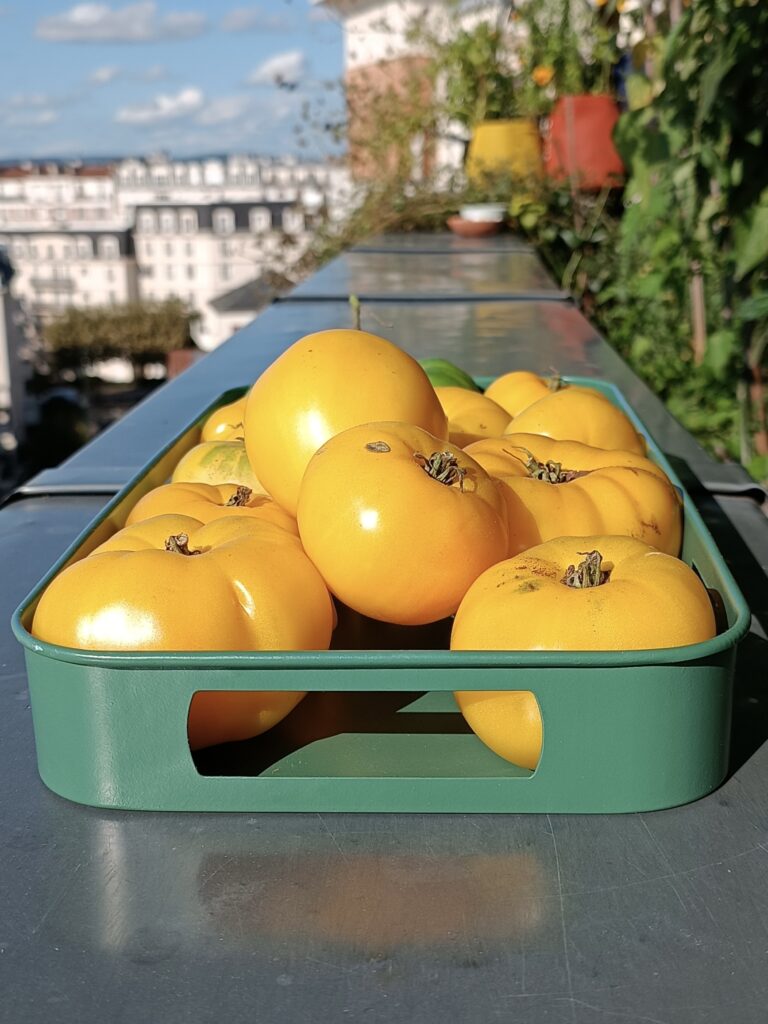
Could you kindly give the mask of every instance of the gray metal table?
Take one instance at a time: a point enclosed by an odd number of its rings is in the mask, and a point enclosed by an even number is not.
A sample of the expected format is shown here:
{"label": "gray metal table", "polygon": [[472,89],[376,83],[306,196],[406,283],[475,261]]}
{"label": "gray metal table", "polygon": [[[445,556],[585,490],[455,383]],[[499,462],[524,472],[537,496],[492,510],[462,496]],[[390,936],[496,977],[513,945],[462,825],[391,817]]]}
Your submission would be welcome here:
{"label": "gray metal table", "polygon": [[339,256],[318,272],[300,284],[286,297],[287,301],[327,299],[337,300],[356,294],[361,300],[394,299],[399,300],[437,298],[448,302],[461,299],[540,298],[563,301],[569,297],[554,284],[535,252],[522,249],[492,250],[486,241],[486,249],[407,251],[349,251]]}
{"label": "gray metal table", "polygon": [[383,234],[369,237],[351,247],[350,252],[361,253],[413,253],[430,254],[479,252],[496,254],[504,252],[517,252],[530,253],[534,251],[531,245],[519,237],[509,233],[505,233],[489,238],[466,239],[449,233],[419,232]]}
{"label": "gray metal table", "polygon": [[[630,1020],[678,1024],[765,1024],[768,1001],[768,706],[765,690],[768,524],[752,499],[698,491],[701,507],[759,618],[742,652],[735,694],[733,773],[716,793],[690,806],[650,814],[613,816],[261,815],[148,814],[104,811],[72,805],[47,791],[37,777],[22,657],[7,628],[12,608],[105,501],[104,495],[74,492],[116,487],[221,392],[251,380],[280,351],[304,332],[350,322],[346,304],[297,302],[276,305],[237,337],[164,388],[63,466],[44,475],[0,513],[0,727],[2,846],[0,941],[0,1021],[121,1022],[322,1021],[512,1021],[524,1024],[622,1024]],[[515,301],[382,304],[367,325],[419,355],[443,353],[477,374],[497,374],[515,365],[610,377],[622,386],[663,445],[696,480],[727,490],[744,482],[709,460],[568,304]]]}

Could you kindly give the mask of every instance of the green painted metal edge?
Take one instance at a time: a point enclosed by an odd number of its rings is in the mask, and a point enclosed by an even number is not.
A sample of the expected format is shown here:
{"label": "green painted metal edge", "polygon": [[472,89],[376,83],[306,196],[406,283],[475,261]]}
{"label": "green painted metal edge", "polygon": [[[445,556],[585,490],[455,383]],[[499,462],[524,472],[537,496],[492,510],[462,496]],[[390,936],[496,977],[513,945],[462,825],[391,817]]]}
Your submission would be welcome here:
{"label": "green painted metal edge", "polygon": [[[14,636],[24,647],[58,660],[78,664],[154,668],[188,666],[190,657],[198,667],[256,667],[315,668],[332,664],[337,667],[429,665],[454,666],[458,660],[469,667],[514,666],[578,666],[584,663],[578,652],[474,652],[426,651],[238,652],[119,652],[83,651],[46,643],[31,636],[24,625],[44,588],[67,564],[102,542],[120,523],[120,512],[135,502],[137,489],[146,490],[160,482],[157,472],[213,410],[245,393],[244,389],[231,389],[209,404],[188,428],[165,446],[151,463],[136,474],[77,537],[51,569],[19,606],[11,619]],[[674,470],[641,421],[615,384],[590,378],[566,377],[567,381],[592,387],[604,393],[626,413],[648,444],[649,454],[665,472],[683,496],[685,518],[706,541],[706,546],[715,553],[718,566],[718,586],[729,610],[728,629],[707,642],[678,648],[632,652],[590,652],[586,655],[590,665],[610,667],[666,663],[671,660],[690,661],[726,650],[745,636],[751,620],[751,613],[737,584],[724,562],[709,531]],[[486,387],[492,378],[476,378],[481,386]],[[108,532],[99,533],[100,526]]]}
{"label": "green painted metal edge", "polygon": [[[193,443],[193,427],[167,445],[147,469],[135,477],[77,539],[14,614],[13,631],[25,648],[40,774],[51,790],[78,802],[105,807],[147,810],[545,812],[603,813],[648,810],[689,802],[716,788],[726,772],[735,645],[749,628],[749,610],[707,529],[685,491],[684,558],[696,566],[707,585],[721,592],[729,627],[711,641],[682,648],[634,652],[463,652],[435,651],[227,652],[82,652],[46,644],[31,637],[23,625],[43,587],[65,564],[98,541],[100,529],[112,530],[137,489],[162,476],[180,446]],[[292,714],[262,738],[237,745],[238,767],[229,775],[208,774],[193,758],[187,745],[186,720],[190,699],[198,690],[277,689],[311,691]],[[538,700],[544,723],[543,753],[535,773],[528,772],[497,758],[468,731],[448,690],[531,690]],[[642,424],[611,384],[581,379],[610,395],[642,430]],[[678,486],[678,479],[649,437],[650,452]],[[242,391],[229,391],[208,409],[230,400]],[[393,712],[392,699],[404,695]]]}

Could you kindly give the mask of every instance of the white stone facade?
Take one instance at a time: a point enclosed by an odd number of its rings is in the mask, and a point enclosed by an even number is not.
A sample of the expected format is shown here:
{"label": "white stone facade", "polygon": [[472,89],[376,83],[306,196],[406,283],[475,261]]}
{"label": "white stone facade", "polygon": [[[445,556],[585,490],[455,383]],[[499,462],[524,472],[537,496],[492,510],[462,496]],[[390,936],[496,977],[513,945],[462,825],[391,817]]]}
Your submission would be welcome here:
{"label": "white stone facade", "polygon": [[6,245],[15,269],[14,292],[31,314],[43,320],[70,306],[96,306],[179,297],[198,314],[195,331],[199,347],[209,350],[230,336],[230,318],[220,316],[210,301],[266,271],[285,271],[305,250],[320,215],[342,218],[352,198],[347,171],[340,165],[234,156],[179,161],[160,156],[146,159],[127,159],[108,167],[65,167],[54,165],[0,169],[0,245]]}

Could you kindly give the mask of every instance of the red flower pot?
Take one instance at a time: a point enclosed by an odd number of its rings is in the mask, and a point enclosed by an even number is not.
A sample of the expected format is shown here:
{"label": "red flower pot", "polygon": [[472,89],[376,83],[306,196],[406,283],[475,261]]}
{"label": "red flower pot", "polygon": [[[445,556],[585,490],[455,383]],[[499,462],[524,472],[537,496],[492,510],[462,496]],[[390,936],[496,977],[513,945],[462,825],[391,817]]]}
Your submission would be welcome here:
{"label": "red flower pot", "polygon": [[619,116],[619,110],[613,98],[607,95],[562,96],[557,100],[550,121],[549,132],[544,144],[544,162],[547,176],[556,181],[571,180],[577,189],[584,191],[597,191],[606,186],[623,182],[624,166],[612,142],[612,133]]}

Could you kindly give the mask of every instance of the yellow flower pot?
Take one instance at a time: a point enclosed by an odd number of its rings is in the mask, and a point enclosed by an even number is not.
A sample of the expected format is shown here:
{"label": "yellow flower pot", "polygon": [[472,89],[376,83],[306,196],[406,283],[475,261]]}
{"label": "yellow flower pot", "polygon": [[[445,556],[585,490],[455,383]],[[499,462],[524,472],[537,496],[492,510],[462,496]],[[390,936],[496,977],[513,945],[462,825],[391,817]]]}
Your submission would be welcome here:
{"label": "yellow flower pot", "polygon": [[522,179],[541,179],[543,172],[541,146],[537,122],[535,118],[515,118],[482,122],[474,130],[467,155],[466,170],[468,179],[472,184],[481,185],[485,177],[507,175]]}

